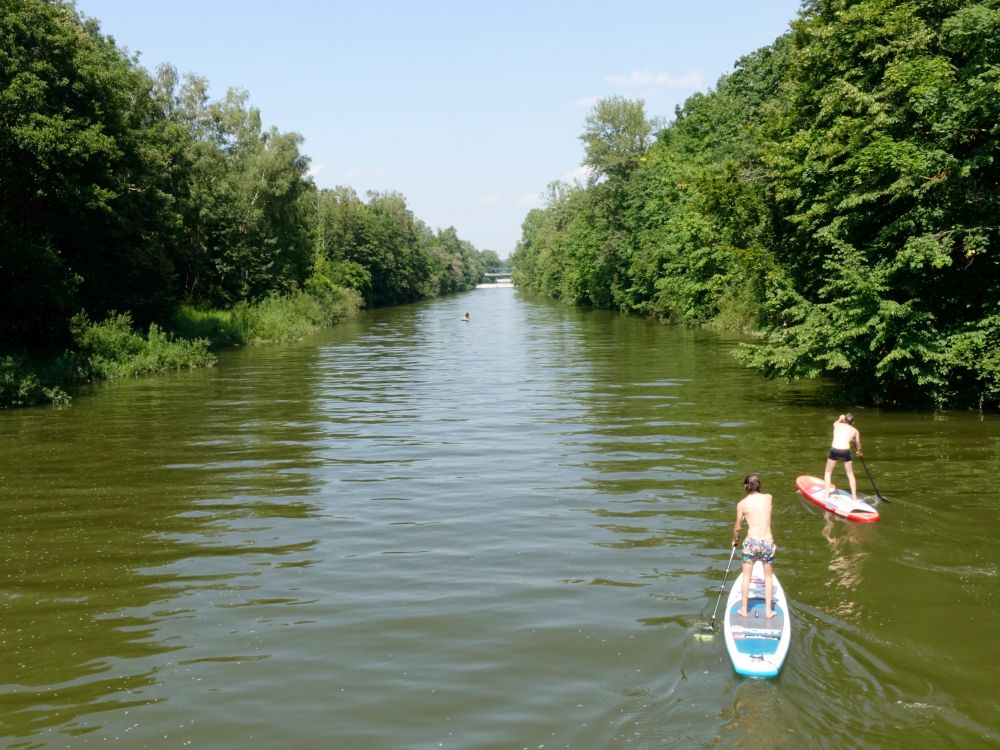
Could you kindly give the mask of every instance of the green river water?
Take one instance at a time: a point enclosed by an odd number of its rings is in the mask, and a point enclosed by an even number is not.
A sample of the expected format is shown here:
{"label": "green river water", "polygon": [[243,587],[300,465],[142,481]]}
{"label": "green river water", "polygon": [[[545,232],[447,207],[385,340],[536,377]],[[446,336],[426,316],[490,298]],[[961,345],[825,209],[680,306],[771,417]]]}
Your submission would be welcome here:
{"label": "green river water", "polygon": [[[0,412],[0,748],[552,749],[659,748],[984,748],[1000,746],[1000,690],[998,686],[1000,515],[993,478],[1000,475],[1000,418],[969,413],[926,414],[854,409],[869,468],[886,502],[879,523],[859,524],[832,518],[796,495],[795,476],[822,473],[832,420],[849,405],[824,403],[815,388],[769,383],[738,367],[730,354],[739,339],[548,303],[506,288],[481,291],[367,314],[303,342],[229,352],[215,368],[98,386],[69,407]],[[734,675],[721,638],[695,638],[714,607],[729,555],[730,532],[744,474],[757,470],[775,501],[776,570],[789,598],[794,638],[780,677],[759,681]],[[872,485],[858,464],[859,489],[870,494]]]}

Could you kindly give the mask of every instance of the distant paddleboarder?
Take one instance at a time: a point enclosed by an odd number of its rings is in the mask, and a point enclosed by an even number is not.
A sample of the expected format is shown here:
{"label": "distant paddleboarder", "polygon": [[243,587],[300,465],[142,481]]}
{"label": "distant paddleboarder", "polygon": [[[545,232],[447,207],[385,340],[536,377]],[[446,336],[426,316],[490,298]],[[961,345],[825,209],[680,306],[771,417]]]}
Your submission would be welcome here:
{"label": "distant paddleboarder", "polygon": [[466,322],[470,321],[470,313],[466,310],[463,317],[463,321],[467,321]]}

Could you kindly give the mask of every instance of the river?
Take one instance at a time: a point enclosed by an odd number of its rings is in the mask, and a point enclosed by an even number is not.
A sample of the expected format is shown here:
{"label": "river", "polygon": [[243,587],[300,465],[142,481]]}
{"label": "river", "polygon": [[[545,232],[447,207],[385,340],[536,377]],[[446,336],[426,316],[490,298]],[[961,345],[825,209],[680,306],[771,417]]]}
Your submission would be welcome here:
{"label": "river", "polygon": [[[1000,475],[1000,418],[969,413],[923,414],[854,408],[872,478],[886,498],[879,523],[859,524],[832,518],[796,495],[795,475],[821,473],[838,405],[825,404],[817,388],[768,382],[737,366],[730,353],[740,339],[529,298],[514,289],[484,289],[409,306],[372,311],[302,342],[228,351],[215,368],[99,385],[69,406],[0,412],[0,746],[7,748],[411,749],[630,748],[980,748],[1000,744],[1000,699],[994,650],[1000,642],[1000,514],[991,481]],[[712,613],[725,572],[735,503],[751,470],[774,496],[775,568],[789,598],[794,627],[791,651],[778,679],[756,680],[734,675],[721,640],[695,637]],[[858,465],[859,489],[871,495],[872,483]]]}

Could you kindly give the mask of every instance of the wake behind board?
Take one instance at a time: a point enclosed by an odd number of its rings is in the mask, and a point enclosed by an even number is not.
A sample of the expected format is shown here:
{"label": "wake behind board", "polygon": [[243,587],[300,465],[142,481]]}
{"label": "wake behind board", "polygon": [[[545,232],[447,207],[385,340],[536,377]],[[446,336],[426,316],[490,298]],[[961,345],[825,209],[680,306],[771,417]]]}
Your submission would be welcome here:
{"label": "wake behind board", "polygon": [[736,579],[728,597],[723,629],[726,647],[735,671],[740,675],[765,678],[777,676],[789,649],[791,633],[790,615],[782,587],[776,576],[772,574],[773,590],[772,594],[773,608],[776,613],[773,618],[766,618],[765,609],[763,563],[755,561],[751,573],[747,617],[737,614],[742,602],[742,573]]}
{"label": "wake behind board", "polygon": [[850,493],[831,484],[831,491],[828,498],[824,498],[825,486],[823,479],[812,476],[804,475],[797,477],[796,482],[797,489],[810,501],[826,510],[853,521],[862,522],[874,522],[879,520],[880,515],[878,510],[866,502],[853,500]]}

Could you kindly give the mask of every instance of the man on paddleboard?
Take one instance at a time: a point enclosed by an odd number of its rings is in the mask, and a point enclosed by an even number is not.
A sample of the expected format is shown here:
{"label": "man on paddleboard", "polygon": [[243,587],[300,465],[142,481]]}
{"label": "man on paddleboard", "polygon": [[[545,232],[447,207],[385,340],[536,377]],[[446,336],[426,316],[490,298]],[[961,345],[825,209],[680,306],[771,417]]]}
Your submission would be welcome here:
{"label": "man on paddleboard", "polygon": [[768,619],[775,615],[772,603],[773,591],[772,564],[777,548],[772,536],[771,527],[772,495],[760,492],[761,486],[758,474],[749,474],[744,481],[744,488],[747,495],[738,503],[736,521],[733,530],[733,548],[737,546],[743,520],[747,521],[748,531],[742,547],[742,606],[738,614],[745,617],[748,613],[749,588],[753,564],[758,559],[762,561],[765,581],[765,614]]}
{"label": "man on paddleboard", "polygon": [[860,433],[853,425],[854,417],[850,412],[839,416],[833,424],[833,435],[832,442],[825,468],[824,478],[825,484],[825,498],[829,497],[832,472],[834,467],[838,461],[843,461],[853,500],[857,502],[857,492],[856,481],[853,469],[853,461],[851,453],[851,445],[853,441],[858,456],[863,456],[862,451]]}

